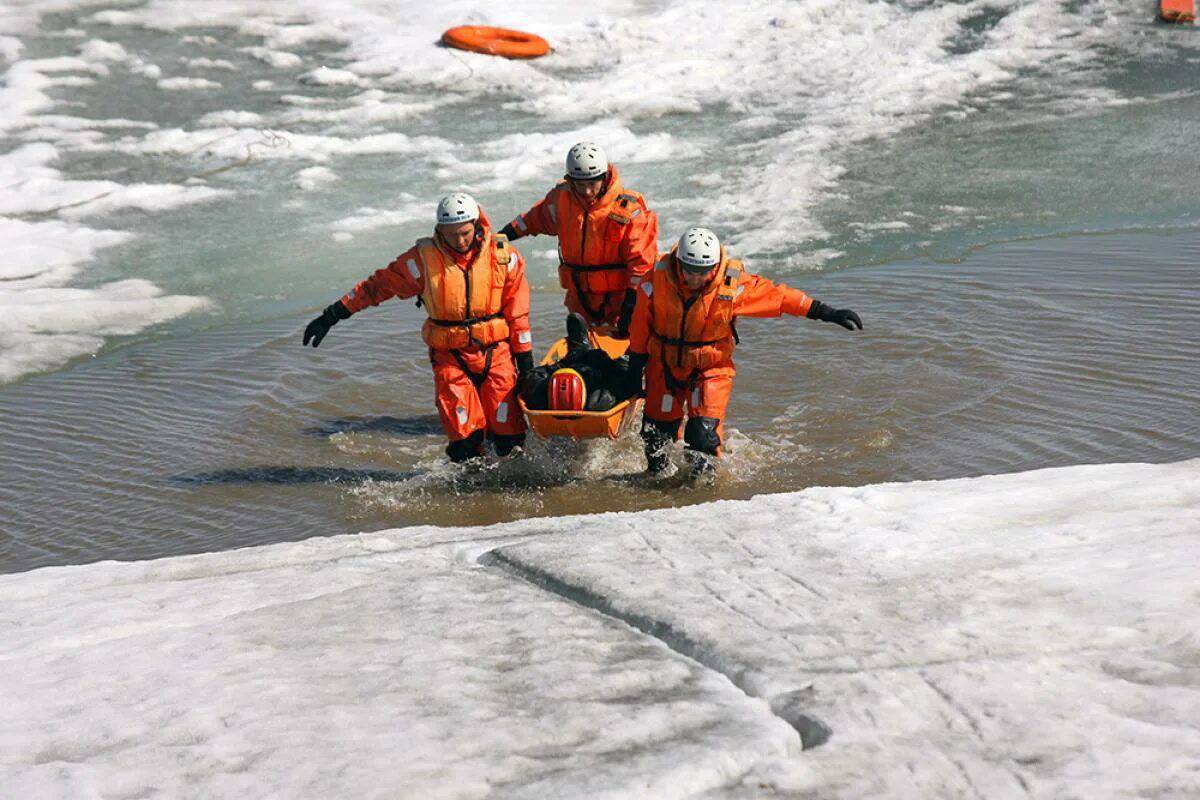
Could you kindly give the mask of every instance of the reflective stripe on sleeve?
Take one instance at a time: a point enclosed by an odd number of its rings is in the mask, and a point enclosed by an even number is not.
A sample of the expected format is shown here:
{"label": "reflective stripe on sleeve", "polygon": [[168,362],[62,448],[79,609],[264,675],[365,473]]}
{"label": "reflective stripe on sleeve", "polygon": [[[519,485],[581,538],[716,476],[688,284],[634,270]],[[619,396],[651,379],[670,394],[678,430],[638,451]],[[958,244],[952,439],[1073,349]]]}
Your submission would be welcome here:
{"label": "reflective stripe on sleeve", "polygon": [[520,331],[517,338],[519,343],[524,344],[531,343],[531,337],[532,339],[531,331]]}
{"label": "reflective stripe on sleeve", "polygon": [[415,280],[420,278],[420,271],[415,259],[411,258],[407,260],[406,265],[411,276]]}

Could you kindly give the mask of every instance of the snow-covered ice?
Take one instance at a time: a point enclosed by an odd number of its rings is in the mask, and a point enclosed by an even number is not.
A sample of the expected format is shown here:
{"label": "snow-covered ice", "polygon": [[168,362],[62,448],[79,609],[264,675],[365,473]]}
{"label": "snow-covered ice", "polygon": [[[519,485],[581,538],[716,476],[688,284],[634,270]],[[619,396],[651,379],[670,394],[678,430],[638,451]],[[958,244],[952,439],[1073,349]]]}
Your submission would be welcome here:
{"label": "snow-covered ice", "polygon": [[158,88],[169,91],[185,91],[218,89],[222,87],[219,82],[197,77],[181,76],[164,78],[157,81]]}
{"label": "snow-covered ice", "polygon": [[[146,327],[211,306],[206,298],[167,294],[145,280],[135,278],[84,288],[71,285],[100,251],[129,241],[133,235],[120,231],[91,229],[68,221],[131,209],[154,213],[230,195],[229,191],[202,186],[145,183],[125,184],[109,180],[71,180],[53,165],[66,151],[93,148],[112,130],[156,129],[156,124],[137,120],[97,119],[48,113],[58,104],[48,92],[55,87],[84,85],[110,77],[114,63],[148,75],[158,70],[114,42],[93,38],[76,47],[77,56],[16,61],[3,73],[0,85],[0,134],[28,142],[0,153],[0,228],[5,246],[0,264],[0,384],[38,370],[58,367],[76,357],[99,351],[107,335],[136,333]],[[0,32],[24,32],[36,25],[36,17],[6,17],[0,11]],[[21,50],[10,45],[4,52],[13,61]],[[44,4],[38,11],[54,12],[54,4]]]}
{"label": "snow-covered ice", "polygon": [[608,536],[540,538],[496,550],[504,561],[563,590],[602,599],[618,615],[649,620],[781,712],[814,716],[835,731],[830,745],[805,756],[822,796],[863,797],[1138,797],[1200,794],[1200,460],[1167,466],[1097,466],[921,484],[824,489],[662,512],[612,523]]}
{"label": "snow-covered ice", "polygon": [[0,578],[0,665],[0,795],[7,797],[176,796],[649,797],[1187,797],[1200,795],[1200,459],[1176,464],[1085,466],[944,482],[829,488],[661,511],[531,520],[478,529],[415,528],[147,562],[54,568]]}
{"label": "snow-covered ice", "polygon": [[[61,155],[55,146],[37,141],[0,155],[0,237],[6,245],[0,260],[0,383],[100,350],[106,335],[135,333],[148,326],[208,307],[207,299],[167,294],[145,280],[131,279],[85,288],[67,286],[100,251],[129,241],[133,235],[121,231],[92,229],[69,221],[129,208],[154,213],[197,202],[210,202],[231,193],[221,189],[173,184],[123,184],[106,180],[69,180],[51,164]],[[57,121],[66,129],[73,125],[68,118]]]}

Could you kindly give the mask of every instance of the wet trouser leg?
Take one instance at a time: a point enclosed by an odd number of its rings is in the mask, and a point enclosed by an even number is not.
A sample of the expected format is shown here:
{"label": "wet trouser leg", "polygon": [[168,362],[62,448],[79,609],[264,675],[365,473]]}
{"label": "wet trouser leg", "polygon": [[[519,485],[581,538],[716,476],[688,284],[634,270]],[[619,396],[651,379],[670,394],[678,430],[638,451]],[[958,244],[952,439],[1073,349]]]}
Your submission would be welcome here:
{"label": "wet trouser leg", "polygon": [[715,458],[720,456],[724,440],[724,420],[731,394],[735,372],[732,366],[708,369],[701,373],[687,394],[688,422],[684,431],[685,446],[694,452]]}
{"label": "wet trouser leg", "polygon": [[479,455],[485,433],[486,421],[477,389],[470,377],[448,351],[432,350],[431,355],[435,387],[435,402],[443,429],[450,441],[446,449],[447,455],[452,461],[460,462]]}
{"label": "wet trouser leg", "polygon": [[436,404],[443,428],[450,441],[446,454],[454,461],[462,461],[480,454],[485,435],[505,437],[502,444],[497,444],[498,452],[503,446],[505,454],[524,440],[525,423],[516,400],[516,368],[507,343],[501,342],[492,351],[490,364],[485,349],[468,349],[455,352],[435,350],[430,351],[435,380]]}
{"label": "wet trouser leg", "polygon": [[518,400],[518,375],[514,359],[506,342],[501,342],[496,346],[491,367],[478,389],[489,435],[498,456],[506,456],[516,447],[525,445],[526,425]]}
{"label": "wet trouser leg", "polygon": [[675,389],[668,385],[663,365],[659,359],[651,358],[647,365],[645,375],[646,400],[644,406],[642,431],[649,472],[654,473],[665,471],[669,463],[668,453],[670,444],[678,439],[685,406],[683,391]]}
{"label": "wet trouser leg", "polygon": [[688,420],[684,430],[684,440],[693,475],[712,473],[715,469],[715,459],[721,455],[724,438],[724,419],[731,393],[734,373],[732,367],[707,370],[700,375],[688,394]]}
{"label": "wet trouser leg", "polygon": [[670,430],[672,439],[678,439],[679,423],[683,420],[685,409],[689,419],[683,434],[687,450],[704,462],[720,456],[724,437],[723,423],[731,393],[735,371],[731,364],[718,366],[701,371],[693,377],[676,375],[668,381],[661,359],[651,358],[646,369],[646,393],[645,418],[658,423],[674,423]]}

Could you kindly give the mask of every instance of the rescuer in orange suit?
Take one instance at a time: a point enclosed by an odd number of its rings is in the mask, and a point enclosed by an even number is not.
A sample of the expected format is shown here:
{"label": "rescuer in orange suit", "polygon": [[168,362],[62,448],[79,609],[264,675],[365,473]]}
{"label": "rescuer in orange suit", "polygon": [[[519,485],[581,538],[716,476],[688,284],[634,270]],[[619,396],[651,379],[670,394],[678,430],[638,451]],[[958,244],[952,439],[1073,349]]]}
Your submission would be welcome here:
{"label": "rescuer in orange suit", "polygon": [[570,148],[566,160],[566,176],[543,199],[500,230],[512,240],[529,235],[550,235],[559,237],[559,282],[566,291],[565,304],[570,311],[582,314],[590,327],[607,327],[619,338],[626,338],[636,298],[635,290],[652,268],[657,255],[658,220],[656,214],[648,208],[641,194],[624,188],[615,165],[610,165],[601,147],[585,141]]}
{"label": "rescuer in orange suit", "polygon": [[452,461],[461,462],[481,454],[485,436],[490,438],[497,454],[503,456],[524,443],[526,426],[516,393],[518,378],[533,369],[532,342],[529,321],[530,292],[522,258],[502,234],[494,234],[486,216],[470,196],[456,192],[442,199],[437,208],[437,223],[433,238],[424,238],[330,306],[306,327],[302,344],[317,347],[333,325],[359,311],[392,298],[418,297],[428,315],[421,332],[432,361],[439,417],[450,442],[445,451]]}
{"label": "rescuer in orange suit", "polygon": [[642,283],[630,331],[630,381],[639,384],[644,370],[646,399],[642,431],[650,473],[662,473],[668,466],[667,446],[678,438],[686,404],[688,419],[683,435],[687,454],[696,473],[710,472],[722,448],[724,419],[736,372],[732,356],[737,339],[734,323],[737,317],[779,317],[786,314],[837,323],[850,330],[862,329],[862,321],[854,311],[833,309],[802,292],[746,272],[741,262],[728,256],[715,234],[704,228],[690,228],[671,252],[658,260],[650,277]]}

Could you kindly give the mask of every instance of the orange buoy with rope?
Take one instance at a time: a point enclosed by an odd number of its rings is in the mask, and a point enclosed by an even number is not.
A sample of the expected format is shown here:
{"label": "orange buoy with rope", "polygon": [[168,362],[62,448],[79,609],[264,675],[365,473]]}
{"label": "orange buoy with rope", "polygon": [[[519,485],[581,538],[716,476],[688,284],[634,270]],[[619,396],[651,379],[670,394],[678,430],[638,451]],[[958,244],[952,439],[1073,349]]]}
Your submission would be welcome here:
{"label": "orange buoy with rope", "polygon": [[547,41],[541,37],[527,32],[497,27],[481,26],[458,26],[448,30],[443,34],[442,41],[447,46],[474,52],[514,59],[529,59],[547,55],[551,49]]}
{"label": "orange buoy with rope", "polygon": [[1195,21],[1196,13],[1196,0],[1161,0],[1160,9],[1160,16],[1165,22],[1180,23],[1191,23]]}

